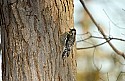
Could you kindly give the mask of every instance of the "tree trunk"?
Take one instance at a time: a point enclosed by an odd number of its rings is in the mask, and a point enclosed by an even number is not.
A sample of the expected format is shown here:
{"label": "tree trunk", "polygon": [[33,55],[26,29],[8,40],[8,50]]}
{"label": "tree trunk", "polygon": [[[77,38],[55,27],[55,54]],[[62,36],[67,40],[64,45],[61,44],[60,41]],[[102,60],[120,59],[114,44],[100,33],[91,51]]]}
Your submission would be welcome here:
{"label": "tree trunk", "polygon": [[2,77],[3,81],[76,81],[76,67],[75,54],[73,54],[74,50],[70,56],[64,60],[62,58],[62,52],[63,48],[60,43],[60,35],[66,31],[71,27],[73,27],[73,0],[0,0],[0,16],[1,22],[0,24],[2,28]]}

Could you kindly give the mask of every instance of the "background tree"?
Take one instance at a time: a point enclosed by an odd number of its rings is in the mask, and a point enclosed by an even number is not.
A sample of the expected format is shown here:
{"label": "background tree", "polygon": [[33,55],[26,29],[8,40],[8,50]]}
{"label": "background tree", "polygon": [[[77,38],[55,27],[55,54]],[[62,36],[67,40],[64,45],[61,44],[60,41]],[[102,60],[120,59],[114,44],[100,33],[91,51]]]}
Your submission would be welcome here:
{"label": "background tree", "polygon": [[70,57],[69,57],[64,60],[62,60],[61,55],[62,49],[63,49],[60,43],[60,35],[69,29],[69,27],[73,27],[73,0],[21,0],[0,0],[0,13],[2,36],[2,66],[2,77],[3,81],[76,81],[75,74],[76,76],[76,63],[74,59],[75,58],[74,54],[70,54]]}

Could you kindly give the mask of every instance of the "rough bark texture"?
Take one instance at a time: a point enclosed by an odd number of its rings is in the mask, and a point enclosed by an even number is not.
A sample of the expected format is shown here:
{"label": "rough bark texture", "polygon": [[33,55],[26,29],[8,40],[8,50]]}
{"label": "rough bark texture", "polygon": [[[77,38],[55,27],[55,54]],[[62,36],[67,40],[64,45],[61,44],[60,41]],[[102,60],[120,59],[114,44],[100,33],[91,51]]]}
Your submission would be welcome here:
{"label": "rough bark texture", "polygon": [[2,77],[3,81],[76,81],[76,69],[75,54],[70,54],[70,57],[69,57],[64,60],[62,60],[61,55],[62,51],[62,47],[59,40],[60,40],[60,35],[70,28],[71,27],[73,27],[73,0],[0,0],[0,14],[1,22],[0,24],[2,28],[2,46],[3,50],[2,61]]}

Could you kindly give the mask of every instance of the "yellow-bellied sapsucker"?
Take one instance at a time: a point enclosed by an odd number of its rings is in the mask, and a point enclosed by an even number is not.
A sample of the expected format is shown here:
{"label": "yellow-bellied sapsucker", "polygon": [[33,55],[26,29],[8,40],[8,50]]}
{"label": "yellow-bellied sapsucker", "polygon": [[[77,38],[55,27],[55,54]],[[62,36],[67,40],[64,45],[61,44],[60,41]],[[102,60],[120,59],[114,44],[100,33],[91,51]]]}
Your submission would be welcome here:
{"label": "yellow-bellied sapsucker", "polygon": [[61,35],[61,42],[63,45],[63,49],[62,56],[63,60],[64,58],[69,56],[70,52],[71,51],[75,41],[76,33],[76,29],[72,28],[74,29],[70,29],[70,31],[66,32],[65,33]]}

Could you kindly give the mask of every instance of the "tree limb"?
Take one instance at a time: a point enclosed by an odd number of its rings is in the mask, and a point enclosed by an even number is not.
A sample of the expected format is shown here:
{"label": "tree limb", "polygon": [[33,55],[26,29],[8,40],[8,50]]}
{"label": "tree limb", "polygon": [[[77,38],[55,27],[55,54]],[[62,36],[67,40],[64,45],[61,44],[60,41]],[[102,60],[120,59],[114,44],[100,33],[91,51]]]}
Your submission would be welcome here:
{"label": "tree limb", "polygon": [[[104,39],[106,38],[94,36],[90,35],[90,36],[84,39],[76,41],[77,42],[82,42],[91,38]],[[125,40],[124,39],[111,37],[109,37],[111,36],[107,37],[107,39],[116,40],[122,41],[125,42]]]}
{"label": "tree limb", "polygon": [[108,40],[102,28],[98,25],[93,17],[88,10],[83,0],[80,0],[81,3],[85,10],[88,14],[93,22],[95,24],[99,31],[103,36],[106,41],[108,41],[108,43],[115,52],[119,55],[121,55],[125,60],[125,56],[124,53],[115,48],[113,44],[109,41]]}

